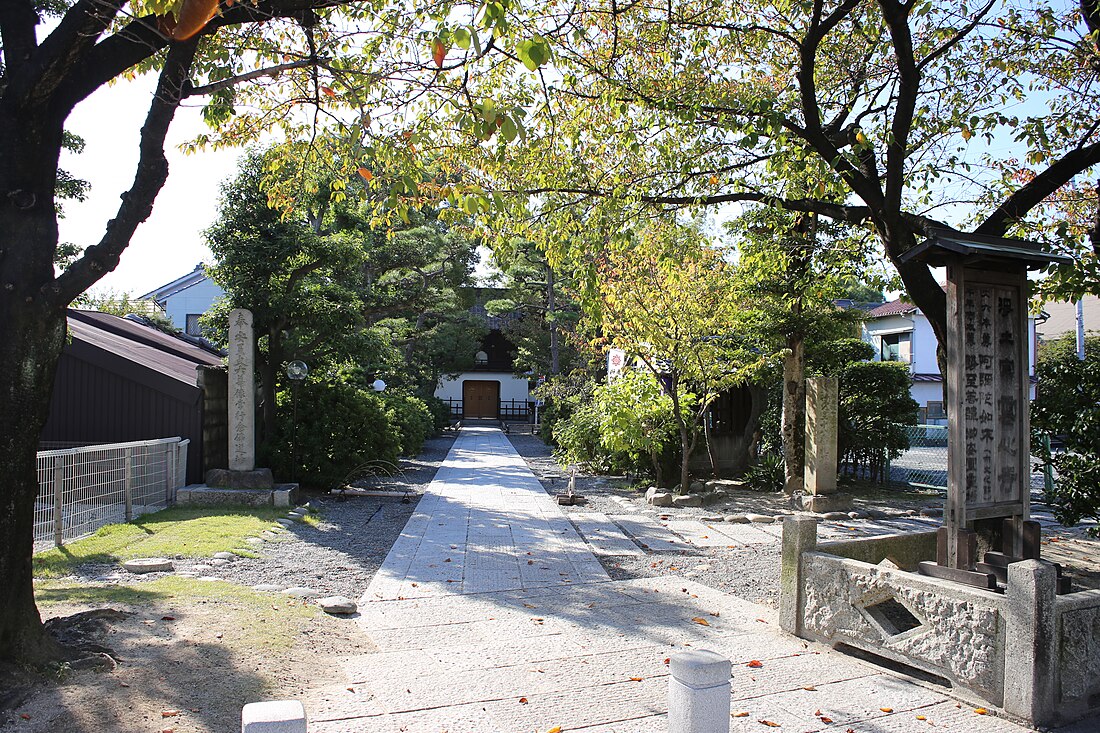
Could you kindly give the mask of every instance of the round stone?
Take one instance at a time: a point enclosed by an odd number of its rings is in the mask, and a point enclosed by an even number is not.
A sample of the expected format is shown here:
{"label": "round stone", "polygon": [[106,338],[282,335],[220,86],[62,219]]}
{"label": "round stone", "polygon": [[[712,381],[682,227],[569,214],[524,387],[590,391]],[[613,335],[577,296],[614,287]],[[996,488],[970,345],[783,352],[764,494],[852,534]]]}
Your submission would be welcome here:
{"label": "round stone", "polygon": [[220,551],[213,554],[213,558],[218,559],[230,561],[236,559],[238,556],[233,553],[225,551]]}
{"label": "round stone", "polygon": [[750,514],[746,515],[746,517],[750,522],[757,523],[774,523],[775,519],[772,515]]}
{"label": "round stone", "polygon": [[748,523],[749,521],[748,516],[736,514],[732,514],[725,516],[724,521],[728,523]]}
{"label": "round stone", "polygon": [[169,572],[175,569],[172,561],[164,558],[140,558],[127,561],[122,563],[122,567],[130,573],[141,574],[156,572]]}
{"label": "round stone", "polygon": [[342,596],[332,596],[319,599],[315,602],[327,613],[337,615],[343,615],[356,613],[357,609],[357,604],[352,600]]}
{"label": "round stone", "polygon": [[293,526],[294,522],[289,519],[280,518],[275,521],[284,527],[288,527]]}
{"label": "round stone", "polygon": [[844,512],[835,511],[833,512],[827,512],[821,515],[823,519],[831,521],[841,521],[846,520],[850,518],[848,514]]}
{"label": "round stone", "polygon": [[259,537],[248,537],[250,538],[245,538],[245,542],[251,545],[259,545],[264,544],[265,540]]}
{"label": "round stone", "polygon": [[928,507],[920,509],[920,515],[925,517],[936,518],[943,516],[943,508]]}
{"label": "round stone", "polygon": [[253,586],[253,590],[260,592],[279,592],[283,590],[283,586],[274,584],[260,584]]}
{"label": "round stone", "polygon": [[210,565],[215,567],[219,566],[223,566],[229,564],[229,560],[219,558],[215,558],[210,561]]}

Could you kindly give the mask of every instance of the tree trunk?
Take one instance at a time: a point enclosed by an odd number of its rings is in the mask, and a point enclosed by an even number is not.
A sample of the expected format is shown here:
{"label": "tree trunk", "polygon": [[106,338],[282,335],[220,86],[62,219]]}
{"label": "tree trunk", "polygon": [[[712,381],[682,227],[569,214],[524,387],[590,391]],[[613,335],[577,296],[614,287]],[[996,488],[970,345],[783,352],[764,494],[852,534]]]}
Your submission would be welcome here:
{"label": "tree trunk", "polygon": [[[260,433],[257,437],[257,442],[263,444],[269,444],[276,434],[278,425],[276,399],[278,374],[283,361],[281,341],[281,332],[275,328],[268,331],[268,351],[266,359],[256,358],[260,378],[261,394],[261,428]],[[258,347],[254,346],[254,352],[259,358],[260,354]]]}
{"label": "tree trunk", "polygon": [[803,488],[805,459],[804,448],[805,380],[805,359],[804,340],[800,334],[789,336],[788,347],[791,353],[784,359],[784,366],[782,412],[782,437],[785,467],[785,493],[791,495]]}

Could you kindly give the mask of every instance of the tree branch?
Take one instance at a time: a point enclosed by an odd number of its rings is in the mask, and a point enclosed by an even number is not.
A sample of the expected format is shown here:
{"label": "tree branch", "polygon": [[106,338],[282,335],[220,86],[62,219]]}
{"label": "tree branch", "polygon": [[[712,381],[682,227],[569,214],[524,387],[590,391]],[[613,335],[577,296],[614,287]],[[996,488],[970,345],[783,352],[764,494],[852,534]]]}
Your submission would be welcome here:
{"label": "tree branch", "polygon": [[20,0],[0,3],[0,42],[2,40],[4,77],[17,72],[31,57],[37,46],[35,27],[38,22],[38,15],[31,0]]}
{"label": "tree branch", "polygon": [[1090,145],[1079,147],[1065,154],[1045,170],[1012,194],[974,230],[975,234],[994,236],[1003,236],[1011,224],[1022,219],[1030,211],[1068,182],[1076,175],[1095,165],[1100,164],[1100,141]]}
{"label": "tree branch", "polygon": [[284,71],[311,66],[316,62],[312,59],[303,59],[298,61],[285,63],[270,67],[259,69],[198,87],[193,87],[187,90],[183,97],[201,96],[214,93],[241,83],[268,76],[275,76]]}
{"label": "tree branch", "polygon": [[181,99],[182,88],[188,77],[198,44],[198,38],[172,45],[167,55],[156,92],[141,132],[137,170],[131,188],[124,194],[115,218],[108,222],[105,233],[100,242],[87,248],[83,255],[53,282],[51,298],[61,308],[118,265],[121,254],[128,245],[138,225],[149,217],[156,197],[168,177],[168,164],[164,152],[164,140]]}

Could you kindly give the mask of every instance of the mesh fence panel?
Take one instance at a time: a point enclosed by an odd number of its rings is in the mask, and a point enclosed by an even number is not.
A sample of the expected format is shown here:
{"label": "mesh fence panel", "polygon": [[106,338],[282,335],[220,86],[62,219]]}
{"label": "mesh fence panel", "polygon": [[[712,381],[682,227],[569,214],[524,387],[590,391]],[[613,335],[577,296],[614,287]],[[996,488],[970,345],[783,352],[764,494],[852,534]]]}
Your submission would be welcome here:
{"label": "mesh fence panel", "polygon": [[36,551],[87,535],[107,524],[121,522],[146,512],[163,508],[172,502],[184,479],[188,441],[177,438],[44,451],[37,453],[37,469],[39,492],[34,511],[34,539]]}
{"label": "mesh fence panel", "polygon": [[[905,427],[910,447],[901,455],[890,462],[889,481],[923,487],[947,489],[947,425],[916,425]],[[1032,461],[1031,488],[1038,489],[1043,487],[1044,479],[1042,465],[1039,459],[1032,456]]]}

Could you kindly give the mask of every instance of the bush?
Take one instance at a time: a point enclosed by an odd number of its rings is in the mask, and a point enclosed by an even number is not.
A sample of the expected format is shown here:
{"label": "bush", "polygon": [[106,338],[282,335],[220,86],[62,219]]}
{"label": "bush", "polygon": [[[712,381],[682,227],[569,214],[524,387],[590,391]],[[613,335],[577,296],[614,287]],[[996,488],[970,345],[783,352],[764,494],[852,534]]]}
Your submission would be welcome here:
{"label": "bush", "polygon": [[[343,381],[323,382],[309,380],[298,388],[296,429],[291,419],[281,420],[282,434],[275,437],[268,449],[271,453],[268,462],[280,477],[299,482],[305,487],[324,490],[335,487],[361,466],[373,463],[396,463],[400,448],[398,433],[387,414],[387,406],[378,395]],[[288,389],[279,393],[280,412],[288,419],[292,414],[292,394]]]}
{"label": "bush", "polygon": [[900,455],[910,446],[905,426],[915,424],[918,416],[918,404],[910,397],[910,375],[906,364],[891,362],[852,362],[843,367],[839,374],[839,407],[838,454],[843,462],[869,473],[871,479],[885,479],[885,468],[887,461]]}
{"label": "bush", "polygon": [[743,477],[747,488],[753,491],[764,492],[777,492],[783,490],[785,483],[785,463],[783,457],[777,453],[762,456],[758,461],[746,471]]}
{"label": "bush", "polygon": [[443,430],[450,426],[452,417],[450,405],[446,401],[434,396],[420,397],[431,414],[433,423],[433,430],[432,435],[435,436],[442,434]]}
{"label": "bush", "polygon": [[[1057,475],[1053,484],[1046,492],[1046,501],[1051,505],[1055,518],[1067,526],[1076,524],[1085,518],[1100,519],[1100,410],[1096,409],[1100,401],[1100,336],[1089,336],[1086,340],[1086,360],[1077,360],[1074,334],[1067,335],[1042,347],[1037,366],[1039,385],[1031,411],[1032,428],[1038,433],[1032,441],[1033,450],[1043,459],[1052,463]],[[1064,450],[1054,453],[1041,438],[1044,433],[1061,439]]]}
{"label": "bush", "polygon": [[399,453],[403,455],[415,455],[420,452],[425,440],[433,433],[434,419],[426,404],[419,398],[406,394],[387,392],[382,395],[386,408],[386,415],[391,425],[396,432],[399,446]]}

